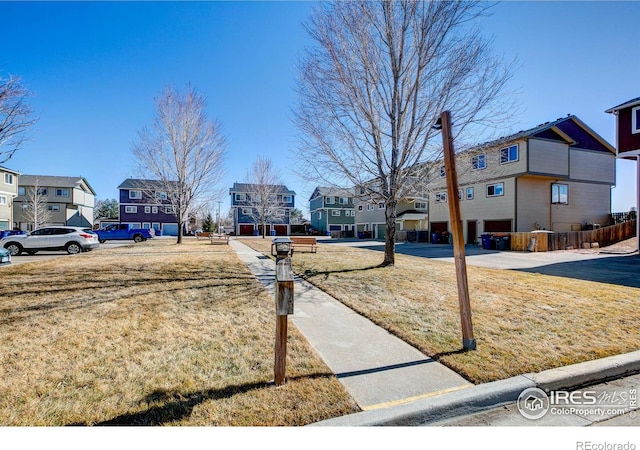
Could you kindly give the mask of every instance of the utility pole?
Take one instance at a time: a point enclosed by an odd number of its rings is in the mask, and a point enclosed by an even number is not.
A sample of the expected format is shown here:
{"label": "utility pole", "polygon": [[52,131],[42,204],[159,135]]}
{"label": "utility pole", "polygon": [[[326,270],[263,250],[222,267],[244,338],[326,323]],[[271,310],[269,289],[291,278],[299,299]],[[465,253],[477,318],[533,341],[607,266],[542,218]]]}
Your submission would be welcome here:
{"label": "utility pole", "polygon": [[457,174],[455,164],[455,156],[451,131],[451,117],[449,111],[443,111],[440,120],[442,127],[442,132],[447,189],[448,201],[453,237],[454,260],[455,264],[463,340],[463,349],[468,350],[476,350],[476,341],[473,335],[472,317],[470,304],[465,255],[465,248],[458,194]]}

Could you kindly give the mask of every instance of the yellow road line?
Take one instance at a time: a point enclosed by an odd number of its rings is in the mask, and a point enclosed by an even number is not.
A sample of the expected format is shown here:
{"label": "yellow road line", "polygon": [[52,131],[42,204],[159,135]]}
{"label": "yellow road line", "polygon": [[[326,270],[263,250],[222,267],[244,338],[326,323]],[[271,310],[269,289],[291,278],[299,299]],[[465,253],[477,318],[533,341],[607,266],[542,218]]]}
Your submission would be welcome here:
{"label": "yellow road line", "polygon": [[408,403],[418,400],[426,398],[433,397],[456,391],[462,390],[474,385],[468,384],[445,389],[439,391],[423,394],[417,396],[409,397],[401,399],[377,404],[366,406],[361,406],[361,410],[365,411],[381,409]]}

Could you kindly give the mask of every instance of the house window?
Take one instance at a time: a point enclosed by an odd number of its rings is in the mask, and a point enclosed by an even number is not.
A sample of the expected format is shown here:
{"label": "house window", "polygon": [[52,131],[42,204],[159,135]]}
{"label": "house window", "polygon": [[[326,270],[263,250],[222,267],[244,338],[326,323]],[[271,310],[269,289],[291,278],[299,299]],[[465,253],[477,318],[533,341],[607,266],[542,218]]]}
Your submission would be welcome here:
{"label": "house window", "polygon": [[153,206],[151,209],[152,214],[157,214],[158,212],[158,208],[157,206]]}
{"label": "house window", "polygon": [[251,215],[252,213],[252,209],[250,208],[242,208],[242,214],[245,215]]}
{"label": "house window", "polygon": [[480,155],[473,156],[472,159],[472,169],[476,170],[485,169],[486,167],[486,155],[484,154],[478,154]]}
{"label": "house window", "polygon": [[242,194],[236,193],[235,196],[235,200],[241,202],[247,201],[246,200],[246,194]]}
{"label": "house window", "polygon": [[156,195],[156,198],[162,200],[166,200],[167,198],[167,192],[157,191],[155,195]]}
{"label": "house window", "polygon": [[38,195],[41,196],[47,196],[48,194],[48,189],[46,188],[42,188],[38,189]]}
{"label": "house window", "polygon": [[4,176],[4,183],[9,185],[13,185],[14,183],[14,178],[13,174],[7,173],[5,173]]}
{"label": "house window", "polygon": [[18,195],[22,196],[26,195],[26,188],[24,187],[18,187]]}
{"label": "house window", "polygon": [[286,203],[292,203],[293,201],[293,197],[289,195],[285,195],[284,197],[283,195],[283,202]]}
{"label": "house window", "polygon": [[320,212],[322,211],[318,212],[318,220],[321,220],[322,218],[322,212]]}
{"label": "house window", "polygon": [[165,207],[165,213],[168,214],[172,214],[174,213],[173,208],[172,206],[169,206]]}
{"label": "house window", "polygon": [[368,211],[372,211],[376,208],[373,207],[375,206],[371,204],[367,204],[367,209]]}
{"label": "house window", "polygon": [[149,214],[151,211],[151,207],[149,206],[145,206],[144,208],[144,212],[147,214]]}
{"label": "house window", "polygon": [[0,196],[0,205],[7,205],[7,197],[5,196]]}
{"label": "house window", "polygon": [[503,164],[513,162],[518,160],[518,145],[517,144],[504,148],[500,150],[500,163]]}
{"label": "house window", "polygon": [[358,210],[359,211],[363,211],[364,208],[362,204],[361,204],[357,206]]}
{"label": "house window", "polygon": [[340,210],[332,210],[332,214],[331,215],[335,217],[339,217],[341,212]]}
{"label": "house window", "polygon": [[466,188],[466,199],[468,200],[472,200],[474,197],[474,189],[473,187],[470,187]]}
{"label": "house window", "polygon": [[463,200],[463,189],[459,188],[458,191],[458,198],[459,200]]}
{"label": "house window", "polygon": [[350,212],[350,216],[353,217],[355,217],[356,213],[356,212],[357,211],[353,210],[348,211]]}
{"label": "house window", "polygon": [[125,213],[129,213],[133,214],[137,213],[137,206],[125,206]]}
{"label": "house window", "polygon": [[439,203],[446,202],[446,192],[440,192],[435,194],[435,199],[436,203]]}
{"label": "house window", "polygon": [[69,197],[69,189],[63,188],[59,188],[55,190],[55,195],[59,197]]}
{"label": "house window", "polygon": [[417,209],[421,209],[426,210],[427,208],[427,203],[425,202],[414,202],[414,208]]}
{"label": "house window", "polygon": [[559,184],[555,183],[551,185],[552,189],[552,197],[551,202],[554,204],[568,204],[568,184]]}
{"label": "house window", "polygon": [[138,190],[130,190],[129,193],[129,199],[142,199],[142,191]]}
{"label": "house window", "polygon": [[378,209],[380,210],[384,210],[386,206],[385,205],[384,203],[379,203],[378,205]]}
{"label": "house window", "polygon": [[47,210],[50,211],[58,211],[60,210],[60,206],[58,205],[47,205]]}
{"label": "house window", "polygon": [[345,205],[349,204],[349,198],[340,197],[339,202],[341,205]]}
{"label": "house window", "polygon": [[632,109],[632,127],[631,129],[633,134],[635,134],[640,133],[640,106],[639,106]]}
{"label": "house window", "polygon": [[490,197],[499,196],[503,196],[504,194],[504,188],[503,183],[497,183],[493,184],[487,185],[487,196]]}
{"label": "house window", "polygon": [[335,203],[334,198],[335,197],[326,197],[326,204],[333,204]]}
{"label": "house window", "polygon": [[441,167],[440,165],[440,177],[444,177],[446,176],[446,172],[445,167],[443,164]]}

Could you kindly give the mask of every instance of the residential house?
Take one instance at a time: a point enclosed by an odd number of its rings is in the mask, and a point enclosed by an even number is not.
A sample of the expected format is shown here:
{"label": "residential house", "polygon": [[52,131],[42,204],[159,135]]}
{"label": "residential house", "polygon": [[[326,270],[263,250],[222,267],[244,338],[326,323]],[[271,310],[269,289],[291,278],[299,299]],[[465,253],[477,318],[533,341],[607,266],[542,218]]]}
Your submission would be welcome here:
{"label": "residential house", "polygon": [[[536,230],[565,231],[578,231],[588,226],[608,225],[611,208],[611,189],[615,182],[615,149],[593,130],[575,116],[571,115],[474,147],[457,158],[460,207],[466,243],[475,243],[482,234],[498,232],[523,232]],[[451,231],[445,181],[442,168],[432,170],[429,216],[429,228],[431,232]]]}
{"label": "residential house", "polygon": [[13,203],[14,199],[18,194],[18,181],[19,173],[4,167],[0,166],[0,231],[12,229],[17,226],[13,218]]}
{"label": "residential house", "polygon": [[[635,159],[637,163],[637,200],[636,211],[640,211],[640,97],[639,97],[623,103],[607,110],[605,112],[614,114],[616,117],[616,153],[617,157],[631,160]],[[636,236],[640,236],[640,219],[637,222]],[[638,249],[640,252],[640,239],[638,239]]]}
{"label": "residential house", "polygon": [[61,176],[27,175],[19,175],[18,194],[13,203],[14,222],[19,229],[26,231],[31,231],[34,225],[27,211],[33,207],[33,198],[31,194],[37,188],[38,194],[46,205],[48,213],[47,225],[64,225],[71,226],[92,227],[96,193],[85,178],[80,176],[73,177]]}
{"label": "residential house", "polygon": [[[466,243],[477,243],[482,234],[487,233],[537,230],[564,231],[579,230],[588,225],[608,224],[611,207],[611,188],[615,182],[615,149],[577,117],[572,115],[476,146],[457,156],[456,165],[458,176],[460,206]],[[425,164],[427,174],[421,182],[424,187],[423,195],[401,200],[397,208],[397,230],[424,230],[430,233],[451,231],[447,198],[444,162]],[[371,231],[372,238],[384,239],[384,204],[365,198],[356,205],[356,226],[358,231]]]}
{"label": "residential house", "polygon": [[354,189],[346,189],[334,187],[316,187],[309,200],[310,204],[311,226],[316,232],[323,235],[332,231],[354,232],[355,216],[354,202],[355,198]]}
{"label": "residential house", "polygon": [[291,234],[291,211],[295,206],[295,192],[282,185],[270,185],[264,186],[247,183],[235,183],[229,191],[231,197],[230,201],[234,225],[234,231],[238,236],[262,235],[262,229],[261,216],[265,217],[266,221],[264,233],[268,235],[275,235],[282,236]]}
{"label": "residential house", "polygon": [[178,224],[164,183],[156,180],[126,179],[118,186],[119,194],[119,213],[120,223],[133,225],[135,227],[147,229],[154,228],[157,235],[163,235],[178,236]]}

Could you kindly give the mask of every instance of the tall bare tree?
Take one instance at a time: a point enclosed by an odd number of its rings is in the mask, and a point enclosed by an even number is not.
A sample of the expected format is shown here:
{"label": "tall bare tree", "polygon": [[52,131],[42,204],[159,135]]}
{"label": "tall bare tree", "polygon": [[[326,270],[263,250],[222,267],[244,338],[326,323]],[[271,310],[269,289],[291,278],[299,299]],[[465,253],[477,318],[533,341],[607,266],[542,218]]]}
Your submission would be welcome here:
{"label": "tall bare tree", "polygon": [[295,113],[295,120],[302,133],[300,154],[309,155],[303,168],[307,176],[314,174],[324,181],[338,185],[355,186],[365,195],[385,204],[386,224],[386,241],[383,265],[394,264],[396,207],[399,200],[415,194],[415,183],[425,170],[424,163],[436,159],[441,152],[441,139],[433,139],[438,132],[433,126],[443,110],[451,110],[458,134],[475,125],[486,125],[494,121],[500,122],[512,111],[503,108],[503,91],[512,74],[512,66],[491,55],[489,44],[472,24],[488,7],[483,1],[355,1],[323,3],[316,8],[306,27],[315,44],[306,54],[301,63],[298,90],[300,101]]}
{"label": "tall bare tree", "polygon": [[26,190],[25,194],[26,200],[23,204],[23,209],[22,213],[24,221],[32,224],[34,230],[39,228],[51,222],[52,213],[48,208],[48,193],[46,189],[41,186],[39,178],[36,177],[34,181],[33,186],[29,186]]}
{"label": "tall bare tree", "polygon": [[0,164],[9,160],[21,147],[25,139],[25,131],[36,122],[31,107],[26,101],[29,93],[22,83],[19,77],[11,76],[7,78],[0,77]]}
{"label": "tall bare tree", "polygon": [[266,234],[266,226],[275,222],[281,222],[287,215],[286,204],[283,200],[283,185],[281,180],[270,159],[262,156],[258,156],[247,173],[246,177],[247,181],[246,188],[247,199],[246,201],[247,209],[252,212],[248,215],[252,218],[253,222],[261,224],[262,228],[262,237],[265,238]]}
{"label": "tall bare tree", "polygon": [[145,179],[154,179],[154,187],[149,188],[157,191],[158,182],[166,194],[178,223],[178,231],[177,244],[182,243],[183,229],[189,218],[197,206],[208,203],[220,195],[219,184],[223,176],[223,161],[227,144],[219,122],[208,118],[206,111],[206,100],[192,85],[188,85],[182,93],[171,87],[165,88],[160,96],[156,98],[156,115],[151,129],[143,128],[138,134],[138,138],[132,147],[132,152],[137,161],[140,171]]}

